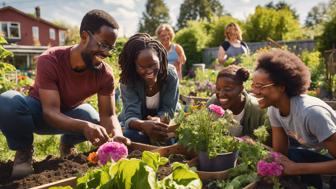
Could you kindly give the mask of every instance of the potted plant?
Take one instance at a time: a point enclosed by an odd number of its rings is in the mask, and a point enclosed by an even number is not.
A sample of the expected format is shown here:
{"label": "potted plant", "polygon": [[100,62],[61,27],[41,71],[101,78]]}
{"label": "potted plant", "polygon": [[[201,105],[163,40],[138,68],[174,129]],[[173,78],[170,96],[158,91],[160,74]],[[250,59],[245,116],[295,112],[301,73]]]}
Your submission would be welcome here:
{"label": "potted plant", "polygon": [[192,107],[190,111],[186,113],[180,113],[179,117],[180,126],[177,131],[178,133],[178,142],[189,150],[192,150],[198,153],[199,165],[199,170],[204,171],[222,171],[234,167],[238,156],[238,140],[231,133],[239,127],[240,127],[238,122],[234,120],[232,112],[223,110],[221,107],[212,104],[208,108]]}

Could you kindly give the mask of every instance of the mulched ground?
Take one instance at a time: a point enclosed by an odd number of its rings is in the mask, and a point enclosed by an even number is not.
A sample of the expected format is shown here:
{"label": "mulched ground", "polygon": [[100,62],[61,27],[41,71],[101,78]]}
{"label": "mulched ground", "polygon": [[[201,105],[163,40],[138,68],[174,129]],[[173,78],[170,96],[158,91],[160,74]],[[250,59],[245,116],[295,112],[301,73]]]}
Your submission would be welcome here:
{"label": "mulched ground", "polygon": [[[87,161],[87,155],[81,154],[76,155],[70,155],[63,158],[52,156],[48,156],[43,160],[38,162],[34,162],[33,165],[35,173],[21,179],[14,180],[10,178],[12,170],[13,161],[4,162],[0,162],[0,189],[25,189],[57,181],[63,179],[75,176],[81,176],[86,173],[87,170],[96,166],[97,166]],[[129,157],[136,158],[141,158],[142,152],[137,150],[130,152]]]}
{"label": "mulched ground", "polygon": [[84,174],[88,169],[95,166],[86,160],[87,156],[82,154],[77,155],[70,155],[66,157],[62,158],[52,156],[48,156],[43,160],[39,162],[34,162],[33,166],[35,171],[35,173],[21,179],[15,180],[11,180],[10,176],[12,169],[13,162],[9,161],[6,163],[0,163],[0,188],[3,189],[15,189],[13,188],[22,189],[29,188],[57,181],[63,179],[75,176],[80,176]]}

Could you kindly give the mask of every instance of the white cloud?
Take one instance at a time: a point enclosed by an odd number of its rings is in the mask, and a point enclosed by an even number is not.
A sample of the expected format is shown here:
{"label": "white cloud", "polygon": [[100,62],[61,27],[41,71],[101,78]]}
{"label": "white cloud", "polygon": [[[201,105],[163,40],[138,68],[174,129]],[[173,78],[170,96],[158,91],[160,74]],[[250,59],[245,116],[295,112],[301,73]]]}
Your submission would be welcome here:
{"label": "white cloud", "polygon": [[133,34],[137,31],[139,17],[138,13],[134,10],[130,10],[119,7],[120,8],[118,8],[112,12],[110,12],[117,20],[120,26],[119,33],[122,37],[124,35],[129,36]]}
{"label": "white cloud", "polygon": [[103,3],[106,4],[110,4],[118,6],[121,6],[126,8],[133,9],[135,8],[136,2],[139,2],[139,0],[103,0]]}

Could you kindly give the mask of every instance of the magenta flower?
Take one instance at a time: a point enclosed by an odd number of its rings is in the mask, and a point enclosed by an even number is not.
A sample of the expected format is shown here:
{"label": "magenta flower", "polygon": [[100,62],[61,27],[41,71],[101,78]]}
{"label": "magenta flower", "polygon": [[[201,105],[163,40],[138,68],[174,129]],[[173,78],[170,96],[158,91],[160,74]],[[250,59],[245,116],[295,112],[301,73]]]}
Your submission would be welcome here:
{"label": "magenta flower", "polygon": [[122,143],[116,142],[107,142],[99,147],[97,152],[98,156],[99,163],[103,165],[104,165],[109,161],[117,161],[122,158],[126,158],[128,154],[128,150],[126,146]]}
{"label": "magenta flower", "polygon": [[276,162],[267,162],[263,160],[260,160],[257,164],[257,171],[260,176],[279,176],[281,175],[283,170],[283,166],[280,164]]}
{"label": "magenta flower", "polygon": [[277,177],[281,175],[283,171],[283,166],[279,163],[278,162],[279,157],[280,159],[280,154],[276,152],[270,152],[268,156],[265,160],[260,160],[257,164],[257,171],[260,176],[277,176]]}
{"label": "magenta flower", "polygon": [[281,155],[280,153],[276,152],[271,152],[270,154],[270,158],[274,160],[274,161],[278,161]]}
{"label": "magenta flower", "polygon": [[208,107],[210,111],[214,113],[218,116],[221,117],[223,116],[225,112],[223,108],[220,106],[214,104],[210,104],[212,105],[208,105],[210,106]]}

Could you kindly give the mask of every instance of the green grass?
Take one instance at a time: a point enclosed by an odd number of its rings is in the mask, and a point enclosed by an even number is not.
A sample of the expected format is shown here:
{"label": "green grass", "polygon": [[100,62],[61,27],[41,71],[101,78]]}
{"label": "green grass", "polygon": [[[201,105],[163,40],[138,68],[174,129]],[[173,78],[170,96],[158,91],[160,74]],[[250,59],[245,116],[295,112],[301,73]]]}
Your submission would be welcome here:
{"label": "green grass", "polygon": [[[60,135],[40,135],[34,134],[34,159],[37,160],[41,160],[45,158],[46,156],[50,155],[59,156],[59,147]],[[5,138],[3,134],[0,133],[0,161],[2,161],[13,160],[15,152],[9,149]],[[76,144],[76,149],[80,152],[85,152],[89,151],[94,147],[89,143],[91,142],[83,142],[77,145]]]}

